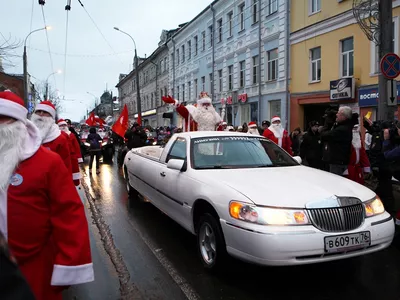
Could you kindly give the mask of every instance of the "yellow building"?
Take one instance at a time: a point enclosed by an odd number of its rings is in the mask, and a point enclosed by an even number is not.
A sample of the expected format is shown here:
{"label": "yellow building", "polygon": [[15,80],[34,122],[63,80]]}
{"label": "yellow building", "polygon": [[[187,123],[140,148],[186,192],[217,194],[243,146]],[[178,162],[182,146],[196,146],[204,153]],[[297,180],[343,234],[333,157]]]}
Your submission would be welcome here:
{"label": "yellow building", "polygon": [[[290,126],[292,131],[296,126],[306,130],[309,122],[315,120],[322,122],[323,111],[330,106],[337,107],[342,104],[352,107],[354,111],[359,112],[362,116],[371,110],[374,119],[376,114],[379,66],[379,57],[375,43],[368,40],[355,19],[353,13],[351,0],[296,0],[291,2],[290,55]],[[399,30],[400,0],[395,0],[393,4],[394,46],[394,52],[399,54]]]}

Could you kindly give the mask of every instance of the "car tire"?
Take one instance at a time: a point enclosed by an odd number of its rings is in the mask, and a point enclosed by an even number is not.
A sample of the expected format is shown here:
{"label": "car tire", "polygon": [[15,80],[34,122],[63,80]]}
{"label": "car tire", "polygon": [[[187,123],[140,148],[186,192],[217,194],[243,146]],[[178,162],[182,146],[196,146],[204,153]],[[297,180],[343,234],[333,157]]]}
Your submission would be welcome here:
{"label": "car tire", "polygon": [[137,190],[132,187],[130,183],[128,174],[127,169],[128,168],[124,167],[124,175],[126,183],[126,187],[127,191],[130,201],[133,200],[138,200],[138,198],[139,194]]}
{"label": "car tire", "polygon": [[207,270],[212,271],[217,271],[222,270],[222,267],[226,264],[228,257],[225,241],[223,234],[222,229],[216,217],[209,213],[205,213],[205,214],[201,216],[196,228],[197,238],[197,250],[203,265]]}

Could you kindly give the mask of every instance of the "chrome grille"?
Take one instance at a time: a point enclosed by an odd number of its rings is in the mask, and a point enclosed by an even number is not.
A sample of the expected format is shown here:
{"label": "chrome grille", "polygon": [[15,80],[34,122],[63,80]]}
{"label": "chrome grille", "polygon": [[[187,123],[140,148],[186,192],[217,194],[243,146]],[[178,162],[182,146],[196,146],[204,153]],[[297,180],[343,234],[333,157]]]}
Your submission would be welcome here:
{"label": "chrome grille", "polygon": [[312,224],[316,227],[322,231],[331,232],[341,232],[353,230],[361,226],[364,221],[365,215],[363,204],[359,204],[353,205],[340,207],[307,209],[311,219]]}

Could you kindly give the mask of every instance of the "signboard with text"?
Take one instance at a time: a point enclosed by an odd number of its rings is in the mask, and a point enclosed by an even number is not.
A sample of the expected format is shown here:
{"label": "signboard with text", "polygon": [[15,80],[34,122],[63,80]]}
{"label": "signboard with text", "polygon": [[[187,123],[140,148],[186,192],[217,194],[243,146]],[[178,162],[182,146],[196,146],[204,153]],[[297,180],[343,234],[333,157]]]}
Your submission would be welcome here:
{"label": "signboard with text", "polygon": [[354,78],[342,78],[338,80],[330,81],[330,100],[334,101],[347,100],[351,100],[355,98],[355,82]]}
{"label": "signboard with text", "polygon": [[[367,107],[378,106],[379,94],[378,86],[373,86],[371,87],[364,87],[360,88],[358,92],[359,106],[362,107]],[[400,104],[400,96],[399,98],[400,92],[400,86],[398,83],[397,86],[397,95],[394,96],[397,98],[397,104]]]}

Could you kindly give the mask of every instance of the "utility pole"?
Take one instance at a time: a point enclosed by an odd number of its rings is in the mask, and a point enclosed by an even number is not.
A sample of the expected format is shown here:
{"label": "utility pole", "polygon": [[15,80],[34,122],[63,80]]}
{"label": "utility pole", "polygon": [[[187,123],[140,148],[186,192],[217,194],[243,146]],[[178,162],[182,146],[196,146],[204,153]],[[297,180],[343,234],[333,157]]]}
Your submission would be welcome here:
{"label": "utility pole", "polygon": [[26,108],[30,107],[29,106],[28,92],[29,88],[29,83],[30,81],[28,76],[27,67],[27,58],[26,45],[24,45],[23,60],[23,66],[24,90],[24,103]]}
{"label": "utility pole", "polygon": [[[393,38],[393,33],[392,0],[379,0],[379,21],[380,26],[379,31],[379,57],[381,60],[383,56],[394,51]],[[379,78],[379,87],[378,116],[378,120],[394,120],[394,113],[397,109],[397,105],[393,107],[388,106],[389,97],[387,85],[389,81],[381,72]]]}

